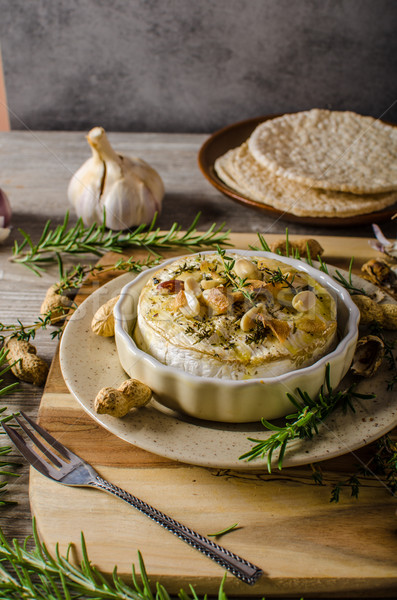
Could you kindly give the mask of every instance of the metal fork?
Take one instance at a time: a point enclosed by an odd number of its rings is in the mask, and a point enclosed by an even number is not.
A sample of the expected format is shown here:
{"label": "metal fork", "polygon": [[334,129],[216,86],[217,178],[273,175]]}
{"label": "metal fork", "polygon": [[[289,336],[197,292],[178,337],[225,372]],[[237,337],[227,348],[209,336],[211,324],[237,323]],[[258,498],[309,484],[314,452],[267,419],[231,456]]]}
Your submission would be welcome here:
{"label": "metal fork", "polygon": [[[93,467],[54,438],[50,434],[21,411],[20,414],[32,428],[47,444],[43,443],[31,430],[22,419],[17,416],[15,418],[32,442],[32,447],[28,445],[18,431],[3,423],[3,428],[19,450],[29,463],[43,475],[62,484],[70,486],[93,487],[110,493],[120,498],[211,559],[227,570],[239,579],[248,584],[253,585],[263,573],[261,569],[251,563],[182,524],[122,489],[105,480],[97,473]],[[37,453],[36,448],[41,454]]]}

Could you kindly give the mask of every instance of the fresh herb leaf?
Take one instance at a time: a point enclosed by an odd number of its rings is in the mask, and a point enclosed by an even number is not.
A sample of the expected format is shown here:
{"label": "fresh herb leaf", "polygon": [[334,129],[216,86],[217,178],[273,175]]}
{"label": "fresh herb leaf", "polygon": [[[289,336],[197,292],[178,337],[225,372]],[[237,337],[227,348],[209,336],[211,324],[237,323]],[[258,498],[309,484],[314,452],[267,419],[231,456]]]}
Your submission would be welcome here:
{"label": "fresh herb leaf", "polygon": [[110,265],[94,265],[92,266],[79,264],[73,267],[65,274],[61,275],[60,281],[56,284],[59,292],[80,287],[84,280],[90,275],[94,276],[111,271],[119,271],[139,273],[148,268],[151,268],[159,264],[160,260],[158,257],[152,258],[148,257],[144,260],[135,260],[132,256],[128,259],[121,259]]}
{"label": "fresh herb leaf", "polygon": [[349,264],[348,279],[347,279],[337,270],[335,271],[336,275],[335,274],[334,278],[339,284],[346,288],[348,292],[352,295],[358,294],[359,295],[364,295],[369,296],[368,292],[363,289],[364,288],[359,288],[354,285],[352,281],[352,270],[354,259],[354,257],[352,257]]}
{"label": "fresh herb leaf", "polygon": [[[70,545],[66,556],[61,556],[57,546],[55,556],[51,556],[46,546],[39,539],[35,521],[33,521],[33,532],[34,546],[33,550],[28,550],[28,537],[22,545],[16,540],[9,544],[0,528],[0,597],[9,600],[76,600],[80,599],[105,600],[171,600],[165,587],[158,583],[151,585],[141,553],[138,551],[140,582],[136,568],[132,565],[132,581],[130,585],[120,578],[115,567],[111,578],[106,578],[90,561],[87,550],[84,535],[81,533],[81,547],[82,561],[79,567],[69,561]],[[199,600],[192,586],[189,586],[191,595],[182,590],[176,596],[181,600]],[[225,575],[219,586],[218,598],[228,600],[224,590]]]}
{"label": "fresh herb leaf", "polygon": [[356,399],[370,399],[376,397],[372,394],[364,395],[355,391],[355,384],[352,384],[346,391],[334,391],[331,386],[330,379],[330,367],[329,362],[326,367],[325,380],[316,399],[312,399],[307,393],[298,388],[296,397],[288,392],[287,396],[296,408],[296,412],[285,417],[285,425],[280,427],[273,424],[264,419],[261,421],[263,426],[274,432],[269,438],[262,440],[251,438],[247,438],[255,444],[249,451],[242,455],[239,459],[250,461],[257,458],[266,458],[268,471],[271,472],[272,455],[278,450],[278,469],[282,469],[283,458],[288,444],[295,439],[312,439],[318,432],[318,427],[338,406],[342,406],[343,410],[354,410],[352,402]]}
{"label": "fresh herb leaf", "polygon": [[[12,337],[22,340],[28,341],[35,338],[36,332],[40,329],[45,329],[51,325],[52,327],[56,321],[64,321],[66,315],[61,315],[55,319],[51,316],[50,310],[47,314],[37,318],[34,322],[28,325],[24,325],[18,318],[17,323],[11,324],[6,324],[0,323],[0,343],[4,343],[7,338]],[[63,324],[61,326],[52,331],[51,338],[60,337],[63,330]],[[69,307],[69,309],[74,307]]]}
{"label": "fresh herb leaf", "polygon": [[234,291],[240,291],[247,300],[254,304],[254,292],[250,291],[248,287],[249,285],[246,279],[241,278],[236,275],[233,270],[236,262],[234,258],[227,255],[225,250],[218,247],[217,251],[221,259],[223,265],[224,271],[223,275],[224,275],[229,285],[231,285]]}
{"label": "fresh herb leaf", "polygon": [[268,336],[268,331],[261,320],[257,320],[254,327],[249,334],[246,335],[245,340],[247,344],[261,344]]}
{"label": "fresh herb leaf", "polygon": [[207,537],[217,537],[228,533],[233,530],[237,528],[239,524],[237,523],[235,523],[215,533],[209,533],[208,532]]}
{"label": "fresh herb leaf", "polygon": [[117,231],[107,230],[104,225],[94,224],[87,229],[80,218],[73,227],[69,228],[69,214],[67,213],[62,224],[52,229],[50,220],[46,224],[37,245],[33,243],[30,236],[24,230],[19,230],[23,238],[22,243],[15,242],[12,261],[27,266],[39,276],[47,266],[58,262],[61,277],[63,272],[62,255],[66,254],[71,255],[91,254],[100,256],[109,251],[120,253],[127,248],[137,247],[144,248],[153,253],[159,249],[215,247],[221,245],[229,245],[228,241],[230,230],[224,230],[224,223],[219,226],[212,224],[208,230],[204,232],[197,231],[196,226],[200,217],[200,212],[195,218],[185,233],[181,232],[181,226],[175,222],[168,232],[162,232],[156,226],[156,215],[149,226],[141,225],[131,231]]}
{"label": "fresh herb leaf", "polygon": [[274,270],[267,268],[264,269],[264,273],[266,273],[269,277],[266,281],[274,285],[274,284],[279,283],[283,284],[287,287],[289,287],[293,290],[296,290],[292,284],[295,276],[293,275],[290,281],[290,274],[288,273],[284,275],[279,266],[278,269]]}

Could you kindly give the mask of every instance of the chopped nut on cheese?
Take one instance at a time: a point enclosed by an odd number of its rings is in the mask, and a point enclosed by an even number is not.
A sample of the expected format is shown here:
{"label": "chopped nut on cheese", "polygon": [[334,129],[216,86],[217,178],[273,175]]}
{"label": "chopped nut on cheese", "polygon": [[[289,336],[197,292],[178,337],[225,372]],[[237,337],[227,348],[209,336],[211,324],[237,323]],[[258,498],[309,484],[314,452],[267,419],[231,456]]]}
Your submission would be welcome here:
{"label": "chopped nut on cheese", "polygon": [[219,287],[206,290],[204,290],[202,295],[204,303],[211,309],[212,313],[216,315],[220,315],[226,313],[230,305],[229,299],[228,299],[225,288],[217,288]]}

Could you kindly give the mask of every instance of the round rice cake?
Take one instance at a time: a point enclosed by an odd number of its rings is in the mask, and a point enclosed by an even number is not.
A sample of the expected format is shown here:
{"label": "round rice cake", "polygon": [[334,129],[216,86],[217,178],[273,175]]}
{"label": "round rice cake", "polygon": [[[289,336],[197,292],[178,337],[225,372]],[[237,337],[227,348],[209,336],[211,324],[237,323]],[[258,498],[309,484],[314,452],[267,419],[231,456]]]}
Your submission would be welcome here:
{"label": "round rice cake", "polygon": [[333,111],[321,109],[312,110],[289,114],[265,121],[254,130],[248,142],[250,152],[257,161],[275,174],[299,183],[324,189],[362,194],[380,193],[397,189],[397,128],[369,116],[363,116],[350,111]]}
{"label": "round rice cake", "polygon": [[258,198],[253,193],[234,177],[230,169],[233,160],[233,156],[239,148],[233,148],[215,160],[214,167],[216,173],[221,180],[230,188],[236,191],[240,194],[252,200],[258,201]]}
{"label": "round rice cake", "polygon": [[368,194],[361,196],[352,193],[328,191],[302,185],[283,177],[277,175],[257,162],[251,154],[247,142],[229,151],[215,161],[215,169],[219,177],[229,186],[251,199],[271,206],[279,210],[288,212],[298,216],[328,217],[337,217],[342,218],[379,211],[397,202],[397,191],[380,194]]}
{"label": "round rice cake", "polygon": [[250,154],[246,142],[239,147],[232,149],[215,161],[215,170],[220,179],[231,188],[250,199],[299,216],[332,217],[338,217],[342,218],[379,211],[397,202],[397,191],[380,194],[368,194],[361,196],[349,193],[328,191],[301,185],[282,177],[278,176],[258,163]]}

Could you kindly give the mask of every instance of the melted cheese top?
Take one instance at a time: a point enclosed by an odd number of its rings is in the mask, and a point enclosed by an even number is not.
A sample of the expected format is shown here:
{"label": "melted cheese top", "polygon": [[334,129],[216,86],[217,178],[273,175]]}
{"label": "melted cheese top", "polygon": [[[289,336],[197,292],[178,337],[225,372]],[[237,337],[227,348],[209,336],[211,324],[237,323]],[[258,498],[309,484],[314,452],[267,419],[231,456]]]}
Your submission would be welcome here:
{"label": "melted cheese top", "polygon": [[142,290],[138,305],[138,316],[133,336],[138,346],[164,364],[175,367],[196,375],[233,379],[248,379],[274,376],[312,364],[334,347],[337,338],[336,304],[331,295],[311,276],[280,261],[266,258],[238,255],[224,251],[220,253],[188,256],[169,264],[155,273]]}

